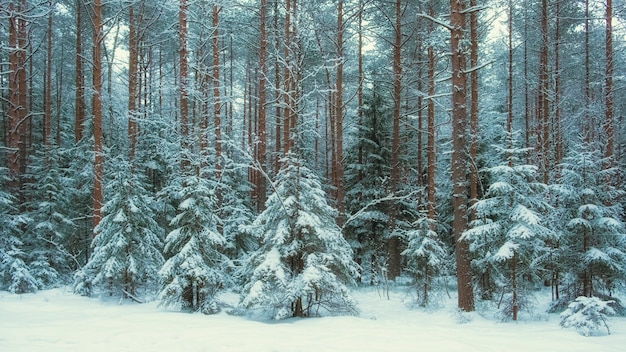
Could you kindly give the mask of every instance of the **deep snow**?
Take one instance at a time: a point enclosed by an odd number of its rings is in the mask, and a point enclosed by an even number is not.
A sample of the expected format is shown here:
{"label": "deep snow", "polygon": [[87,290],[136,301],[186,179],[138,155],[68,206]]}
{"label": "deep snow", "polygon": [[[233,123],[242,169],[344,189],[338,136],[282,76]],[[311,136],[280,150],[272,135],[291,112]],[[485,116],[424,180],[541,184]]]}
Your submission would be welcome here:
{"label": "deep snow", "polygon": [[[490,313],[472,313],[466,316],[472,320],[462,324],[454,308],[455,299],[445,298],[440,308],[430,311],[408,308],[407,288],[397,288],[391,292],[390,300],[380,296],[374,288],[365,288],[353,292],[361,311],[360,317],[332,317],[275,321],[262,321],[222,313],[212,316],[184,313],[158,308],[156,302],[141,304],[129,302],[115,302],[77,296],[64,289],[41,291],[35,294],[16,295],[0,291],[0,351],[7,352],[33,351],[152,351],[395,351],[569,351],[601,352],[622,351],[626,348],[626,318],[610,318],[611,335],[584,337],[572,329],[560,329],[558,314],[544,314],[541,303],[536,309],[536,313],[523,315],[520,322],[501,322]],[[223,296],[224,301],[235,302],[237,298],[233,293]]]}

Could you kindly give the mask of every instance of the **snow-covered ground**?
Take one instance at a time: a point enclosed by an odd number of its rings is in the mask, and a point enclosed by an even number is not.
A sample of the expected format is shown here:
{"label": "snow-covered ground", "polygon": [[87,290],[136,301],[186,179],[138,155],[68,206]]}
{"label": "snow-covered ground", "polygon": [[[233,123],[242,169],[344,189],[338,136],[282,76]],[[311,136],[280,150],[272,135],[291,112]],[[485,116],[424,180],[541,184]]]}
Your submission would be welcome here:
{"label": "snow-covered ground", "polygon": [[[573,329],[560,329],[558,315],[542,313],[541,304],[537,309],[538,313],[525,315],[522,321],[502,323],[490,314],[471,313],[467,322],[462,324],[454,309],[455,299],[446,300],[438,310],[408,309],[406,288],[397,288],[388,299],[380,297],[375,289],[361,289],[353,293],[361,310],[360,317],[332,317],[305,319],[290,319],[283,321],[261,321],[222,313],[210,316],[177,312],[156,307],[156,302],[144,304],[111,302],[77,296],[63,289],[43,291],[35,294],[15,295],[0,291],[0,351],[7,352],[33,351],[116,351],[316,351],[510,351],[583,351],[587,352],[624,351],[626,347],[626,318],[612,318],[610,322],[611,334],[584,338]],[[236,300],[235,295],[226,295],[225,300]]]}

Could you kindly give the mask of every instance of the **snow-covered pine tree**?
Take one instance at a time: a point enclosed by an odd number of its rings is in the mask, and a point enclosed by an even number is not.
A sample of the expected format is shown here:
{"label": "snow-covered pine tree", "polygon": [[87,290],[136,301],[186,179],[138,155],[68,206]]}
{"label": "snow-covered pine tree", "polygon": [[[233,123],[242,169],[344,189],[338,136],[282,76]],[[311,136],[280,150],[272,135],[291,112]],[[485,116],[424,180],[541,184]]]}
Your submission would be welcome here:
{"label": "snow-covered pine tree", "polygon": [[[20,228],[26,226],[29,222],[27,218],[19,214],[13,205],[14,203],[14,197],[10,194],[0,190],[0,289],[15,293],[24,293],[37,291],[40,284],[38,280],[31,274],[30,269],[24,261],[25,255],[22,249],[23,244],[20,238],[21,231]],[[0,167],[0,176],[3,176],[1,181],[5,182],[6,168]]]}
{"label": "snow-covered pine tree", "polygon": [[224,164],[218,186],[222,196],[219,211],[219,218],[222,219],[222,232],[226,242],[225,253],[232,261],[243,261],[248,254],[258,249],[258,243],[257,238],[253,236],[245,230],[252,222],[255,216],[251,206],[249,196],[253,186],[249,183],[247,174],[248,164],[239,163],[230,157],[229,153],[226,153],[221,156]]}
{"label": "snow-covered pine tree", "polygon": [[390,218],[388,202],[380,201],[388,196],[388,182],[391,171],[391,153],[388,146],[389,142],[390,128],[389,109],[384,103],[381,96],[374,91],[366,99],[363,111],[363,121],[359,126],[356,143],[348,149],[346,155],[347,163],[345,173],[346,194],[345,198],[346,210],[351,215],[344,226],[344,234],[355,252],[356,259],[362,267],[361,280],[363,284],[374,284],[376,280],[377,265],[384,265],[387,254],[385,244],[390,234],[389,227]]}
{"label": "snow-covered pine tree", "polygon": [[429,219],[426,214],[423,214],[413,225],[413,229],[406,233],[407,241],[407,249],[402,253],[408,260],[408,270],[412,273],[417,291],[417,304],[426,308],[430,303],[430,293],[433,289],[435,279],[440,275],[445,274],[446,264],[450,258],[447,248],[437,231],[438,223],[433,219]]}
{"label": "snow-covered pine tree", "polygon": [[355,314],[357,310],[356,303],[352,298],[346,285],[353,284],[358,271],[358,265],[352,260],[353,253],[348,243],[343,237],[335,221],[337,211],[328,204],[320,181],[294,153],[290,153],[282,161],[283,167],[277,176],[273,192],[267,200],[266,209],[259,215],[251,226],[251,231],[261,238],[261,247],[251,255],[246,267],[249,272],[250,281],[245,285],[241,299],[241,306],[248,308],[259,307],[270,311],[275,319],[312,316],[327,314]]}
{"label": "snow-covered pine tree", "polygon": [[161,230],[155,221],[151,198],[147,194],[141,179],[131,168],[128,162],[118,157],[108,169],[116,168],[105,189],[105,203],[102,209],[103,217],[95,230],[95,237],[92,244],[93,253],[85,267],[78,273],[74,291],[83,294],[90,294],[90,287],[99,287],[110,295],[118,293],[123,297],[135,299],[138,295],[137,289],[155,283],[159,270],[163,264]]}
{"label": "snow-covered pine tree", "polygon": [[26,184],[26,192],[28,201],[25,205],[30,221],[24,235],[25,248],[28,255],[28,262],[32,273],[44,287],[51,287],[58,284],[71,273],[74,261],[67,249],[68,235],[73,232],[75,227],[73,221],[68,217],[69,206],[66,188],[73,183],[65,176],[62,166],[62,156],[58,147],[54,146],[48,146],[34,155],[28,169],[27,179],[33,181]]}
{"label": "snow-covered pine tree", "polygon": [[226,239],[217,231],[220,220],[216,214],[217,206],[214,185],[207,178],[195,175],[182,178],[177,198],[181,201],[178,207],[178,213],[172,220],[170,224],[174,229],[167,235],[165,242],[165,252],[169,257],[159,272],[163,286],[159,294],[160,305],[166,306],[175,306],[179,308],[211,314],[217,312],[218,308],[216,297],[219,290],[225,287],[230,280],[227,271],[232,266],[230,260],[223,254],[223,250],[226,245]]}
{"label": "snow-covered pine tree", "polygon": [[545,199],[546,185],[537,181],[537,167],[523,163],[524,157],[529,150],[515,147],[515,136],[510,136],[512,143],[510,149],[499,145],[494,146],[500,157],[501,164],[483,170],[490,173],[492,182],[484,198],[479,200],[472,206],[476,219],[470,224],[471,228],[463,233],[463,238],[470,241],[470,249],[476,257],[472,264],[480,271],[489,270],[495,275],[501,290],[507,290],[509,294],[502,310],[504,317],[516,320],[518,312],[528,301],[527,280],[521,280],[522,277],[535,278],[533,263],[545,248],[545,241],[553,237],[553,232],[543,224],[543,215],[552,209]]}
{"label": "snow-covered pine tree", "polygon": [[618,283],[626,281],[626,229],[621,218],[623,211],[618,199],[623,193],[610,184],[608,180],[614,179],[619,170],[615,168],[604,169],[605,161],[597,148],[581,143],[581,149],[572,152],[561,165],[561,175],[555,188],[558,193],[563,215],[561,219],[565,232],[562,241],[561,250],[565,252],[561,257],[568,262],[562,264],[567,269],[573,282],[564,282],[575,289],[571,292],[567,292],[565,299],[571,301],[578,296],[611,295]]}

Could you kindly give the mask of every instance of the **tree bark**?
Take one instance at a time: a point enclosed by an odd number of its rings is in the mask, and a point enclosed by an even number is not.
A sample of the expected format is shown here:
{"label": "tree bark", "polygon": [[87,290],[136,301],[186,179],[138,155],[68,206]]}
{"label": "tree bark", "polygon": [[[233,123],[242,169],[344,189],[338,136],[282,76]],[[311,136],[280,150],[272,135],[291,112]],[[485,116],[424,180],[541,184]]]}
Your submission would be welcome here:
{"label": "tree bark", "polygon": [[217,4],[213,4],[212,11],[212,30],[213,30],[211,39],[212,41],[212,71],[213,93],[213,111],[215,135],[216,168],[218,173],[218,179],[221,168],[222,143],[221,122],[221,108],[220,83],[219,36],[219,16],[220,8]]}
{"label": "tree bark", "polygon": [[[470,152],[469,177],[470,198],[469,207],[478,201],[479,193],[479,179],[477,159],[478,159],[478,135],[479,131],[478,116],[479,107],[478,94],[478,88],[479,80],[477,67],[478,65],[478,27],[477,10],[470,12],[470,70],[470,140],[469,154]],[[469,5],[471,9],[477,5],[475,0],[470,0]],[[470,219],[474,220],[474,212],[470,211]]]}
{"label": "tree bark", "polygon": [[20,193],[22,171],[24,167],[23,163],[26,159],[21,155],[25,153],[25,138],[27,119],[27,84],[28,84],[26,72],[26,50],[27,40],[26,19],[24,15],[26,8],[26,1],[23,0],[18,3],[16,8],[13,2],[9,2],[8,9],[10,14],[9,21],[9,36],[8,40],[9,48],[8,58],[9,62],[9,81],[8,85],[9,91],[8,127],[8,141],[7,166],[9,173],[9,188],[13,194],[19,197]]}
{"label": "tree bark", "polygon": [[605,98],[605,112],[604,131],[606,138],[606,143],[605,156],[608,160],[607,168],[614,164],[614,160],[611,159],[614,157],[614,132],[613,109],[613,96],[612,92],[613,88],[613,48],[612,29],[613,9],[612,0],[606,0],[605,21]]}
{"label": "tree bark", "polygon": [[129,149],[129,160],[132,162],[135,156],[137,124],[136,123],[136,118],[138,117],[137,106],[137,93],[138,71],[138,52],[137,33],[135,25],[134,8],[132,2],[129,6],[129,31],[128,35],[129,41],[129,59],[128,98],[128,127]]}
{"label": "tree bark", "polygon": [[[103,164],[102,135],[102,71],[101,73],[102,60],[101,47],[104,36],[102,30],[102,9],[101,0],[94,0],[93,7],[93,56],[92,60],[93,64],[93,75],[92,79],[93,85],[92,105],[93,121],[94,153],[95,153],[94,170],[93,209],[93,222],[94,228],[98,225],[101,219],[102,195]],[[94,236],[98,234],[94,230]]]}
{"label": "tree bark", "polygon": [[181,167],[184,173],[189,165],[186,154],[188,147],[189,126],[188,117],[189,113],[188,106],[189,102],[188,97],[188,80],[187,43],[187,0],[179,0],[178,27],[179,33],[179,83],[180,87],[179,98],[179,112],[180,134],[182,154]]}
{"label": "tree bark", "polygon": [[338,0],[337,19],[337,59],[335,108],[336,128],[336,163],[334,167],[336,170],[336,191],[337,195],[336,202],[336,206],[338,210],[338,224],[341,226],[343,222],[344,174],[343,169],[343,94],[343,33],[344,29],[343,22],[343,0]]}
{"label": "tree bark", "polygon": [[452,80],[452,145],[451,166],[453,193],[453,207],[454,211],[452,228],[456,244],[455,250],[457,266],[458,304],[459,309],[470,312],[474,310],[474,302],[471,278],[471,260],[468,242],[460,239],[467,226],[467,182],[466,175],[467,171],[466,140],[467,119],[466,102],[465,52],[462,42],[465,30],[465,6],[463,0],[450,0],[450,36]]}
{"label": "tree bark", "polygon": [[[390,190],[392,194],[396,192],[400,179],[400,165],[399,161],[400,147],[400,129],[401,107],[402,72],[401,59],[402,36],[401,15],[401,10],[402,4],[401,0],[395,0],[395,7],[394,41],[392,50],[393,58],[393,101],[394,105],[393,112],[393,125],[392,134],[391,167]],[[397,236],[392,236],[388,242],[388,255],[389,257],[388,270],[389,279],[393,280],[401,274],[401,258],[400,241]],[[390,220],[390,228],[395,227],[395,219],[397,215],[397,210],[395,204],[392,205]]]}
{"label": "tree bark", "polygon": [[543,182],[548,185],[550,169],[550,144],[549,131],[550,127],[549,122],[549,102],[548,57],[548,11],[547,0],[541,0],[541,43],[539,67],[539,89],[538,110],[539,128],[538,135],[540,135],[540,159],[542,168]]}
{"label": "tree bark", "polygon": [[[434,48],[431,42],[427,49],[428,61],[428,95],[429,97],[427,105],[427,168],[426,172],[427,180],[427,215],[429,219],[435,219],[435,201],[435,150],[435,105],[434,96],[436,92],[435,81],[435,57]],[[434,17],[434,6],[430,1],[428,10],[429,16]],[[434,26],[432,22],[429,25],[429,35],[434,32]]]}
{"label": "tree bark", "polygon": [[[267,36],[266,29],[267,7],[267,0],[260,0],[260,39],[259,62],[260,69],[259,86],[259,109],[258,113],[259,117],[258,140],[258,165],[266,170],[267,138],[266,126],[267,122],[266,113],[267,101],[266,96],[267,62]],[[264,205],[266,201],[266,181],[264,177],[259,177],[257,186],[258,204],[257,210],[261,211],[264,209]]]}
{"label": "tree bark", "polygon": [[52,1],[48,0],[49,11],[47,25],[47,41],[46,64],[46,69],[44,77],[44,114],[43,133],[42,137],[44,145],[49,145],[51,136],[52,103],[52,97],[51,93],[52,87],[52,37],[53,33],[52,28],[53,21],[52,16],[53,12]]}

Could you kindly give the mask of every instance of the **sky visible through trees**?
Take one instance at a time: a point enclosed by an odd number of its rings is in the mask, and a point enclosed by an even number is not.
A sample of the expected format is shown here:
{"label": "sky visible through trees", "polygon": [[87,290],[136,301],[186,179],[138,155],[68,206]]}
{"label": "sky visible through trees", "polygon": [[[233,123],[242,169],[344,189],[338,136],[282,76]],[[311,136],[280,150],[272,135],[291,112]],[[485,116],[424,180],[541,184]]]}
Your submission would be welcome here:
{"label": "sky visible through trees", "polygon": [[609,298],[624,292],[626,273],[626,230],[624,223],[623,143],[625,2],[614,0],[435,1],[431,0],[211,0],[47,0],[0,0],[0,104],[2,140],[0,150],[0,289],[18,293],[71,284],[77,294],[119,296],[138,301],[157,297],[163,305],[210,314],[219,310],[216,293],[229,288],[241,293],[240,310],[260,309],[275,318],[357,313],[350,286],[406,283],[415,286],[417,304],[428,307],[444,289],[437,278],[455,277],[459,310],[472,311],[480,301],[497,301],[504,317],[516,320],[538,287],[550,286],[555,307],[564,308],[578,296]]}

